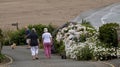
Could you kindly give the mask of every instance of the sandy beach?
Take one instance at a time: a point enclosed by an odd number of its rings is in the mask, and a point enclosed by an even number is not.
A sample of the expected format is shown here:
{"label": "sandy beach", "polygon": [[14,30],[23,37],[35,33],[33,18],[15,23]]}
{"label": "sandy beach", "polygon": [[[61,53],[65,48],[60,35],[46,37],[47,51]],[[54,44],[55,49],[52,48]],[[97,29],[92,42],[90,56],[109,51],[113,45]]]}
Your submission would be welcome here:
{"label": "sandy beach", "polygon": [[86,11],[90,11],[88,10],[99,8],[110,5],[114,3],[120,2],[120,0],[0,0],[0,28],[13,29],[14,27],[10,24],[18,22],[19,23],[19,27],[21,28],[27,25],[32,24],[43,24],[47,25],[51,23],[54,25],[59,26],[72,19],[73,19],[81,13]]}

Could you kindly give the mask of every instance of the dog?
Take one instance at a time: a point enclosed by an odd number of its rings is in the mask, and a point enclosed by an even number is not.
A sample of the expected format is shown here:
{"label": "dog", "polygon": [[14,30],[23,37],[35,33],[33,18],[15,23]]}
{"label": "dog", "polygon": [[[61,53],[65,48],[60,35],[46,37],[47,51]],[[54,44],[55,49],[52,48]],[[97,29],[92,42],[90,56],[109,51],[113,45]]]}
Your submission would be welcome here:
{"label": "dog", "polygon": [[12,49],[15,49],[16,47],[16,43],[13,43],[11,46]]}

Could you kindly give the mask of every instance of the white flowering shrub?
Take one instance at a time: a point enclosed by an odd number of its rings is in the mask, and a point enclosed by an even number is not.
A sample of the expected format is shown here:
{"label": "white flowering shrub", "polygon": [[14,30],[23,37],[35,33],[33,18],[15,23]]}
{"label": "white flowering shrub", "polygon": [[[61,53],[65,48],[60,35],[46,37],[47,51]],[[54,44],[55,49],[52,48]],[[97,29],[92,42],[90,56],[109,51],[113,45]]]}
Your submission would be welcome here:
{"label": "white flowering shrub", "polygon": [[105,45],[99,41],[98,36],[99,35],[97,31],[94,28],[81,25],[82,24],[76,24],[70,23],[69,25],[61,29],[60,28],[56,36],[56,39],[58,42],[63,41],[63,42],[65,46],[65,48],[66,56],[73,59],[82,60],[92,60],[90,59],[101,60],[107,59],[111,56],[115,56],[116,54],[115,50],[113,47],[112,49],[104,47],[105,46],[101,46],[101,45]]}

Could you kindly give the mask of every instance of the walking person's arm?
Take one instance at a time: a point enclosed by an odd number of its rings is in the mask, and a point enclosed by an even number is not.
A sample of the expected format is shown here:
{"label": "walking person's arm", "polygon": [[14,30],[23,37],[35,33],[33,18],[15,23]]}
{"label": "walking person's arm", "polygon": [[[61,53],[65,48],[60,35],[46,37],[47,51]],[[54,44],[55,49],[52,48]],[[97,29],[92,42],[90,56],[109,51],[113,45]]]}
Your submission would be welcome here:
{"label": "walking person's arm", "polygon": [[44,35],[43,37],[44,32],[42,35],[42,46],[44,46]]}
{"label": "walking person's arm", "polygon": [[51,36],[50,38],[51,42],[51,45],[53,45],[53,41]]}
{"label": "walking person's arm", "polygon": [[39,39],[37,39],[38,43],[38,47],[40,47],[40,43]]}

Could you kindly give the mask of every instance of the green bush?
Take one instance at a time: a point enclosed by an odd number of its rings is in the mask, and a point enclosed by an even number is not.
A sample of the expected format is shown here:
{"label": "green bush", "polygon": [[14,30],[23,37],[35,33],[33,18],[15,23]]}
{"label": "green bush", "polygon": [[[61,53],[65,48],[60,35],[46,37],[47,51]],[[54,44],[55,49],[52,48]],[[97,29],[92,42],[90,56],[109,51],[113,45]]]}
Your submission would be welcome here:
{"label": "green bush", "polygon": [[[18,45],[25,45],[25,40],[26,42],[25,37],[25,29],[24,28],[16,31],[14,31],[10,32],[8,36],[9,38],[5,40],[4,44],[6,45],[11,44],[14,42]],[[28,26],[30,29],[35,28],[41,42],[42,37],[41,39],[41,37],[43,33],[43,30],[45,27],[48,28],[49,32],[52,33],[56,28],[51,25],[45,25],[40,24],[36,25],[30,25]],[[7,35],[7,34],[6,33],[6,35]]]}
{"label": "green bush", "polygon": [[4,30],[3,33],[3,35],[5,39],[4,40],[3,45],[9,45],[11,43],[10,40],[12,38],[10,38],[12,35],[13,31],[11,30]]}
{"label": "green bush", "polygon": [[47,25],[37,24],[39,25],[29,25],[29,27],[30,29],[35,28],[38,35],[39,35],[40,40],[41,42],[42,36],[42,35],[44,32],[44,30],[43,32],[44,28],[48,28],[48,30],[52,35],[52,33],[56,28],[52,25],[51,24]]}
{"label": "green bush", "polygon": [[24,36],[25,32],[24,31],[26,30],[22,29],[20,30],[11,32],[10,37],[9,36],[10,40],[6,40],[5,44],[6,43],[9,43],[9,42],[6,41],[11,41],[10,42],[10,44],[15,43],[18,45],[24,45],[25,44],[25,40]]}
{"label": "green bush", "polygon": [[0,28],[0,37],[2,37],[3,36],[2,31]]}
{"label": "green bush", "polygon": [[111,46],[116,47],[118,46],[117,34],[116,29],[117,28],[120,26],[116,23],[108,23],[106,24],[105,24],[99,28],[99,35],[100,33],[99,37],[100,41],[104,43],[107,43],[106,47],[113,47]]}
{"label": "green bush", "polygon": [[1,54],[0,55],[0,63],[3,62],[4,58],[5,60],[5,55]]}
{"label": "green bush", "polygon": [[0,28],[0,55],[1,53],[4,40],[5,39],[3,35],[3,32]]}
{"label": "green bush", "polygon": [[57,42],[54,38],[54,47],[56,51],[55,52],[59,54],[63,53],[65,50],[65,46],[63,42],[64,41]]}
{"label": "green bush", "polygon": [[47,27],[46,25],[39,24],[37,25],[30,25],[28,26],[30,29],[35,28],[37,33],[39,36],[40,41],[41,41],[43,30],[43,29]]}
{"label": "green bush", "polygon": [[109,47],[108,48],[104,45],[108,45],[109,44],[101,43],[100,42],[96,44],[96,47],[98,47],[93,49],[95,49],[93,54],[94,56],[94,60],[108,60],[113,59],[117,57],[116,54],[117,53],[115,49],[117,48],[113,47]]}
{"label": "green bush", "polygon": [[81,34],[79,39],[81,43],[82,42],[85,42],[87,37],[86,36],[85,34]]}
{"label": "green bush", "polygon": [[6,39],[3,44],[7,46],[10,45],[10,40],[8,39]]}
{"label": "green bush", "polygon": [[93,59],[93,50],[88,47],[90,46],[87,45],[79,51],[78,52],[76,55],[77,55],[77,60],[89,60]]}
{"label": "green bush", "polygon": [[0,62],[2,62],[2,60],[6,57],[2,54],[1,54],[3,43],[4,39],[2,30],[0,28]]}
{"label": "green bush", "polygon": [[83,20],[82,18],[82,22],[81,25],[92,28],[94,28],[89,21]]}

